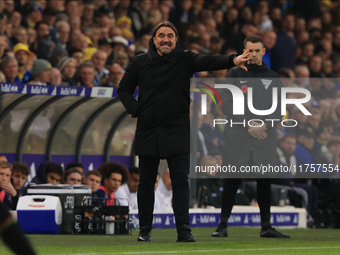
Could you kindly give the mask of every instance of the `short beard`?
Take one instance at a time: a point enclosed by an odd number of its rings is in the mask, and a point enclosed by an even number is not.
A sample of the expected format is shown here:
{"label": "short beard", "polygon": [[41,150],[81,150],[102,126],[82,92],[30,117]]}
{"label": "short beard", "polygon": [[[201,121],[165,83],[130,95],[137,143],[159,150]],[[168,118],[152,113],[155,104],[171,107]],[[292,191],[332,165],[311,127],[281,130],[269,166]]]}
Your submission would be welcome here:
{"label": "short beard", "polygon": [[166,55],[170,53],[171,53],[172,50],[171,50],[168,52],[164,52],[159,49],[158,48],[159,52],[163,55]]}
{"label": "short beard", "polygon": [[[163,54],[161,55],[166,55],[172,52],[173,50],[172,48],[171,50],[172,44],[171,43],[168,43],[164,44],[160,44],[160,47],[158,49],[159,52]],[[170,47],[170,50],[169,52],[164,52],[161,50],[161,46],[163,46],[166,45]]]}

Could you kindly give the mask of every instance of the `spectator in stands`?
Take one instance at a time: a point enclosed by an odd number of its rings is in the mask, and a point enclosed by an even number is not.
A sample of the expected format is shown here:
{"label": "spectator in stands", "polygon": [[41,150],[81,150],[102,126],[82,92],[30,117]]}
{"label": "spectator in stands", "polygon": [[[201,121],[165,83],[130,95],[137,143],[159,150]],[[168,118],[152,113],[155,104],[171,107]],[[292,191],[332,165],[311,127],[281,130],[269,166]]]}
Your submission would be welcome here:
{"label": "spectator in stands", "polygon": [[8,161],[5,155],[0,155],[0,161],[4,161],[8,162]]}
{"label": "spectator in stands", "polygon": [[[216,172],[209,171],[209,166],[217,167],[217,160],[212,156],[208,155],[203,157],[200,162],[200,166],[207,170],[206,172],[202,174],[197,180],[197,192],[203,197],[198,198],[201,206],[213,206],[217,208],[221,206],[222,202],[222,198],[224,183],[223,179],[219,178],[216,178]],[[202,203],[202,199],[204,199],[203,201]],[[198,191],[203,190],[200,192]]]}
{"label": "spectator in stands", "polygon": [[114,194],[118,189],[121,185],[126,183],[129,177],[128,169],[123,165],[117,162],[106,162],[99,166],[97,170],[101,173],[102,177],[101,184],[97,192],[97,194],[99,198],[105,198],[107,199],[106,204],[109,205],[113,205],[115,196]]}
{"label": "spectator in stands", "polygon": [[10,181],[11,173],[12,175],[12,169],[13,169],[11,164],[5,161],[0,161],[0,202],[1,202],[10,210],[15,210],[16,208],[17,203],[18,199],[18,194],[16,190],[13,186]]}
{"label": "spectator in stands", "polygon": [[156,196],[158,201],[162,201],[161,202],[160,206],[162,210],[172,210],[172,187],[169,169],[167,169],[163,174],[159,180],[158,185],[155,192],[155,198],[156,200]]}
{"label": "spectator in stands", "polygon": [[76,86],[76,82],[73,78],[76,72],[77,63],[75,59],[71,58],[72,57],[64,56],[66,57],[61,58],[58,64],[58,68],[60,71],[62,75],[62,86]]}
{"label": "spectator in stands", "polygon": [[91,61],[93,64],[95,68],[95,78],[93,82],[94,86],[99,86],[102,78],[106,78],[108,75],[109,71],[105,68],[105,64],[107,59],[107,55],[104,51],[100,50],[97,50],[93,55],[91,59]]}
{"label": "spectator in stands", "polygon": [[311,73],[320,73],[322,69],[322,58],[319,56],[314,56],[310,58],[309,68]]}
{"label": "spectator in stands", "polygon": [[48,1],[47,0],[46,5],[51,7],[58,11],[60,11],[64,10],[64,3],[59,1]]}
{"label": "spectator in stands", "polygon": [[84,27],[90,27],[92,25],[93,21],[93,19],[95,7],[94,1],[84,1],[83,4],[83,13],[81,22]]}
{"label": "spectator in stands", "polygon": [[98,42],[98,49],[106,53],[108,57],[109,56],[112,52],[113,41],[112,40],[108,38],[103,38],[105,39],[99,39]]}
{"label": "spectator in stands", "polygon": [[297,141],[298,143],[294,152],[297,161],[297,165],[302,167],[302,171],[304,171],[312,164],[320,164],[325,163],[325,161],[319,153],[313,149],[314,143],[314,133],[311,132],[307,130],[301,130],[299,134],[297,136]]}
{"label": "spectator in stands", "polygon": [[16,60],[17,58],[18,64],[18,68],[19,66],[18,73],[19,82],[24,83],[28,82],[31,76],[31,71],[30,73],[27,69],[27,65],[30,60],[32,56],[28,46],[22,43],[17,43],[13,48],[13,52],[15,55]]}
{"label": "spectator in stands", "polygon": [[317,151],[320,151],[322,146],[328,144],[331,138],[331,134],[329,129],[325,126],[322,126],[315,130],[315,140],[313,148],[314,149]]}
{"label": "spectator in stands", "polygon": [[61,73],[58,68],[53,67],[51,70],[51,79],[50,81],[51,85],[58,86],[60,86],[62,82],[62,77]]}
{"label": "spectator in stands", "polygon": [[70,34],[70,25],[65,21],[59,21],[55,24],[55,28],[58,33],[59,37],[59,40],[61,45],[65,50],[67,45],[67,44],[69,40]]}
{"label": "spectator in stands", "polygon": [[81,21],[80,16],[75,14],[71,14],[70,16],[69,14],[69,22],[71,30],[80,29],[81,29]]}
{"label": "spectator in stands", "polygon": [[286,14],[283,20],[283,29],[287,34],[288,36],[293,37],[294,37],[295,24],[295,15],[291,14]]}
{"label": "spectator in stands", "polygon": [[139,37],[139,33],[142,28],[144,22],[146,21],[148,12],[151,8],[151,1],[149,0],[142,0],[138,1],[133,1],[129,9],[128,16],[131,18],[132,22],[133,33]]}
{"label": "spectator in stands", "polygon": [[327,162],[327,163],[332,164],[334,165],[332,166],[336,166],[340,164],[340,142],[339,138],[331,138],[327,145],[323,145],[321,148],[322,153],[326,156]]}
{"label": "spectator in stands", "polygon": [[[317,207],[317,202],[319,194],[318,189],[314,185],[310,185],[302,183],[299,183],[298,179],[294,179],[301,173],[297,173],[293,171],[291,173],[287,173],[287,178],[274,181],[273,183],[275,183],[288,186],[292,186],[302,188],[307,191],[308,197],[308,212],[311,216],[314,214]],[[281,139],[277,148],[279,163],[286,166],[294,166],[297,168],[294,170],[298,171],[298,165],[296,156],[293,154],[297,147],[297,142],[296,137],[292,134],[286,134],[282,140]],[[301,141],[301,136],[300,139]]]}
{"label": "spectator in stands", "polygon": [[56,20],[57,11],[53,8],[52,7],[48,7],[44,9],[44,11],[42,19],[44,21],[48,24],[49,24],[49,34],[51,35],[52,39],[55,44],[59,44],[60,43],[59,36],[57,31],[54,27]]}
{"label": "spectator in stands", "polygon": [[[307,115],[304,114],[299,108],[295,106],[292,110],[290,116],[289,114],[289,118],[294,120],[297,122],[297,126],[291,125],[291,127],[287,127],[284,129],[288,132],[286,133],[292,133],[297,136],[301,131],[307,128]],[[290,122],[293,123],[295,122]]]}
{"label": "spectator in stands", "polygon": [[[224,24],[222,23],[220,26],[218,26],[220,30],[220,36],[225,39],[227,39],[231,37],[235,32],[238,26],[238,16],[239,14],[237,9],[233,7],[229,8],[228,8],[226,12]],[[223,24],[223,31],[221,27],[222,25]]]}
{"label": "spectator in stands", "polygon": [[66,49],[61,46],[61,44],[57,44],[53,50],[51,54],[50,62],[53,67],[57,67],[58,63],[59,63],[60,59],[66,56],[68,56],[68,53]]}
{"label": "spectator in stands", "polygon": [[85,179],[85,185],[87,185],[91,187],[92,193],[92,197],[96,197],[97,196],[96,193],[98,191],[102,177],[101,173],[99,171],[93,170],[92,171],[88,171],[86,175],[84,181]]}
{"label": "spectator in stands", "polygon": [[6,32],[7,26],[7,18],[5,14],[1,13],[0,14],[0,34],[7,34],[7,30]]}
{"label": "spectator in stands", "polygon": [[69,52],[69,56],[75,59],[77,63],[77,68],[79,68],[79,67],[83,62],[84,54],[82,50],[74,48],[71,48]]}
{"label": "spectator in stands", "polygon": [[[200,130],[203,124],[203,116],[202,114],[198,114],[198,122],[197,129],[198,127],[197,134],[197,162],[200,162],[201,158],[202,158],[207,155],[208,155],[207,142],[202,131]],[[192,114],[189,115],[192,116]]]}
{"label": "spectator in stands", "polygon": [[82,175],[78,169],[72,168],[67,170],[66,170],[64,174],[64,184],[75,184],[77,185],[82,184],[83,175]]}
{"label": "spectator in stands", "polygon": [[185,1],[175,2],[175,8],[173,8],[170,12],[169,21],[173,23],[176,27],[180,24],[186,24],[195,25],[195,18],[194,13],[192,8],[193,2],[192,0],[187,0],[189,1]]}
{"label": "spectator in stands", "polygon": [[110,66],[111,65],[114,63],[114,56],[115,52],[120,52],[118,51],[126,52],[129,45],[127,40],[124,37],[120,36],[114,36],[112,41],[113,43],[112,53],[108,56],[107,60],[106,65]]}
{"label": "spectator in stands", "polygon": [[137,192],[139,181],[139,169],[136,167],[132,167],[129,169],[130,175],[128,180],[126,184],[121,185],[115,193],[115,197],[120,201],[120,205],[127,205],[126,202],[128,202],[129,210],[138,209],[137,202]]}
{"label": "spectator in stands", "polygon": [[3,57],[15,57],[14,53],[9,49],[6,49]]}
{"label": "spectator in stands", "polygon": [[301,57],[304,61],[305,60],[309,61],[314,54],[314,50],[315,48],[313,42],[309,41],[307,42],[305,42],[302,46]]}
{"label": "spectator in stands", "polygon": [[271,51],[271,55],[272,69],[273,70],[277,72],[280,68],[294,68],[295,60],[295,54],[297,47],[297,45],[295,39],[288,36],[286,32],[284,30],[283,32],[282,21],[280,20],[276,20],[273,22],[274,30],[277,35],[277,39],[275,45]]}
{"label": "spectator in stands", "polygon": [[[282,164],[288,166],[294,165],[297,166],[296,162],[296,158],[293,154],[296,148],[296,143],[297,143],[295,135],[291,134],[286,134],[280,141],[277,150],[279,161]],[[288,176],[293,176],[297,173],[293,172]],[[285,178],[285,183],[283,184],[287,184]],[[290,180],[288,180],[289,184]]]}
{"label": "spectator in stands", "polygon": [[272,30],[273,28],[272,20],[270,19],[268,15],[269,13],[269,5],[268,1],[264,0],[260,0],[258,3],[258,11],[261,18],[261,24],[260,29],[261,31],[265,31]]}
{"label": "spectator in stands", "polygon": [[225,137],[223,133],[216,127],[215,128],[213,124],[214,122],[214,117],[212,113],[210,112],[211,113],[207,113],[204,117],[204,122],[199,130],[203,133],[204,137],[204,138],[207,148],[208,151],[215,149],[217,149],[221,151],[224,151],[225,143]]}
{"label": "spectator in stands", "polygon": [[124,70],[128,67],[129,61],[128,55],[125,52],[121,51],[117,51],[119,52],[114,52],[113,64],[114,63],[119,64]]}
{"label": "spectator in stands", "polygon": [[106,27],[110,29],[114,24],[114,15],[112,11],[109,7],[108,5],[104,4],[103,6],[98,9],[98,14],[97,23],[102,27]]}
{"label": "spectator in stands", "polygon": [[47,85],[50,83],[51,77],[51,68],[52,68],[51,64],[47,61],[43,59],[38,59],[33,63],[32,74],[32,80],[27,83],[27,84],[36,85]]}
{"label": "spectator in stands", "polygon": [[[158,23],[162,22],[162,16],[161,11],[155,8],[156,9],[151,9],[148,13],[147,18],[148,19],[144,22],[143,27],[140,33],[140,35],[149,34],[151,34],[153,29]],[[127,20],[128,24],[124,23],[120,26],[123,28],[123,31],[129,29],[130,32],[130,25],[129,20]]]}
{"label": "spectator in stands", "polygon": [[333,44],[332,47],[333,45],[333,50],[339,54],[340,52],[340,32],[338,31],[337,31],[334,36]]}
{"label": "spectator in stands", "polygon": [[1,83],[5,83],[6,82],[6,78],[4,74],[0,71],[0,81]]}
{"label": "spectator in stands", "polygon": [[307,67],[303,65],[299,65],[295,67],[296,84],[300,87],[305,88],[309,88],[309,79],[310,73]]}
{"label": "spectator in stands", "polygon": [[[266,30],[263,35],[263,40],[264,46],[266,50],[265,54],[263,57],[263,61],[267,64],[268,68],[271,68],[272,63],[271,62],[271,51],[274,46],[275,46],[277,38],[277,36],[275,32],[270,30]],[[261,1],[261,3],[263,2],[267,2],[265,1]]]}
{"label": "spectator in stands", "polygon": [[122,32],[120,28],[118,27],[112,27],[109,31],[109,37],[112,38],[116,37],[117,36],[122,36]]}
{"label": "spectator in stands", "polygon": [[18,75],[18,61],[13,57],[6,57],[2,59],[2,63],[1,65],[2,69],[1,70],[5,76],[6,80],[6,82],[11,83],[20,83],[20,81]]}
{"label": "spectator in stands", "polygon": [[13,11],[15,12],[12,12],[8,19],[9,23],[12,24],[13,28],[14,29],[19,26],[20,26],[22,18],[22,16],[20,12],[16,11]]}
{"label": "spectator in stands", "polygon": [[21,25],[22,25],[27,28],[30,27],[30,28],[34,28],[38,22],[40,22],[42,19],[43,10],[41,6],[39,5],[34,2],[30,4],[28,9],[26,13],[27,15],[22,21]]}
{"label": "spectator in stands", "polygon": [[338,121],[335,108],[332,105],[331,101],[328,99],[321,99],[323,100],[319,100],[319,108],[321,112],[322,117],[322,121],[327,121],[329,120],[337,122]]}
{"label": "spectator in stands", "polygon": [[76,31],[72,31],[72,33],[70,37],[70,42],[68,50],[73,47],[79,49],[83,51],[87,48],[88,48],[88,44],[86,36],[79,31],[81,30],[74,30]]}
{"label": "spectator in stands", "polygon": [[118,51],[122,51],[125,52],[128,46],[129,45],[127,40],[124,37],[120,36],[115,36],[113,39],[113,53]]}
{"label": "spectator in stands", "polygon": [[65,3],[64,8],[65,6],[65,8],[64,12],[69,16],[73,14],[78,15],[79,9],[78,1],[76,0],[67,0]]}
{"label": "spectator in stands", "polygon": [[101,84],[102,87],[113,87],[118,88],[119,86],[119,84],[125,72],[125,71],[119,64],[113,63],[109,69],[109,73],[107,78],[102,79]]}
{"label": "spectator in stands", "polygon": [[321,113],[319,109],[314,107],[313,106],[310,110],[311,115],[309,115],[307,116],[307,120],[306,127],[308,127],[312,128],[314,132],[319,128],[319,126],[321,119]]}
{"label": "spectator in stands", "polygon": [[0,35],[0,60],[3,56],[5,51],[6,48],[7,50],[8,45],[8,41],[6,36],[2,35]]}
{"label": "spectator in stands", "polygon": [[204,53],[210,53],[211,43],[211,37],[209,33],[205,32],[200,36],[201,51]]}
{"label": "spectator in stands", "polygon": [[53,49],[53,43],[52,38],[50,34],[50,30],[49,25],[46,21],[41,21],[36,24],[35,29],[37,32],[37,37],[35,42],[33,45],[33,50],[37,53],[37,57],[42,59],[49,60],[51,56]]}
{"label": "spectator in stands", "polygon": [[29,49],[30,48],[32,48],[35,41],[36,41],[37,33],[35,29],[33,28],[27,28],[28,42]]}
{"label": "spectator in stands", "polygon": [[13,29],[13,32],[11,40],[12,45],[16,45],[16,44],[21,42],[22,43],[28,45],[28,35],[27,31],[23,26],[19,25]]}
{"label": "spectator in stands", "polygon": [[91,61],[84,61],[79,67],[79,81],[77,82],[77,86],[92,87],[94,86],[95,72],[95,68]]}
{"label": "spectator in stands", "polygon": [[252,36],[255,36],[258,32],[258,30],[255,24],[250,22],[246,23],[245,23],[241,29],[241,33],[234,33],[227,41],[223,46],[221,52],[221,54],[225,54],[226,50],[229,48],[234,48],[236,49],[238,54],[242,54],[244,49],[243,45],[245,38]]}

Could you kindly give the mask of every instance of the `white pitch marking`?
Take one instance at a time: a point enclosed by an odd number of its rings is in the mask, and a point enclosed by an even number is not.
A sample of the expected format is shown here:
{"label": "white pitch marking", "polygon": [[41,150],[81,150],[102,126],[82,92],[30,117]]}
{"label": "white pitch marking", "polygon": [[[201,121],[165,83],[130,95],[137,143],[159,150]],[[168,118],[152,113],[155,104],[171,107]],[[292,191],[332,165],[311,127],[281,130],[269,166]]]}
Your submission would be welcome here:
{"label": "white pitch marking", "polygon": [[133,252],[109,253],[79,253],[73,254],[75,253],[69,254],[44,254],[47,255],[100,255],[104,254],[117,255],[129,255],[150,254],[168,254],[195,253],[205,253],[209,252],[213,253],[218,252],[234,252],[255,251],[265,251],[286,250],[308,250],[329,249],[340,249],[340,246],[336,246],[334,247],[302,247],[280,248],[266,248],[244,249],[233,249],[211,250],[190,250],[184,251],[186,250],[169,251],[165,251]]}

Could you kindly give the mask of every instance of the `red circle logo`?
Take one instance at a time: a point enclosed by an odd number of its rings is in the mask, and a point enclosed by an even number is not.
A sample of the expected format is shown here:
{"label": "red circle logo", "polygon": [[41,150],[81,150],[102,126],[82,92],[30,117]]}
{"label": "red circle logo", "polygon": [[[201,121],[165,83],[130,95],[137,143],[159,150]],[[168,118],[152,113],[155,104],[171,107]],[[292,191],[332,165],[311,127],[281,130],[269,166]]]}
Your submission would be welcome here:
{"label": "red circle logo", "polygon": [[241,88],[241,89],[243,93],[247,93],[247,86],[245,85],[244,84]]}

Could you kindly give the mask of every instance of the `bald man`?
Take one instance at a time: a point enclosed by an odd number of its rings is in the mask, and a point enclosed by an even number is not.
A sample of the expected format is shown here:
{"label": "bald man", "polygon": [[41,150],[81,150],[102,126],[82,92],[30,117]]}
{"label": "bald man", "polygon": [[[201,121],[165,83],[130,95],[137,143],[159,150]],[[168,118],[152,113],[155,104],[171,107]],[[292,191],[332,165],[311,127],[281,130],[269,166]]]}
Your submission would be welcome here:
{"label": "bald man", "polygon": [[92,62],[95,68],[95,75],[94,86],[99,86],[100,84],[101,79],[104,78],[108,77],[109,72],[110,71],[105,68],[105,64],[107,59],[107,53],[102,50],[99,50],[95,52],[91,58],[91,62]]}
{"label": "bald man", "polygon": [[266,47],[266,52],[264,56],[263,57],[263,61],[267,64],[268,68],[271,68],[272,63],[271,62],[271,49],[275,46],[277,38],[277,36],[275,32],[270,30],[266,30],[263,35],[262,37],[264,45],[265,49]]}
{"label": "bald man", "polygon": [[119,84],[125,72],[125,71],[119,64],[115,63],[110,66],[109,71],[108,77],[101,80],[102,87],[114,87],[118,88],[119,86]]}

